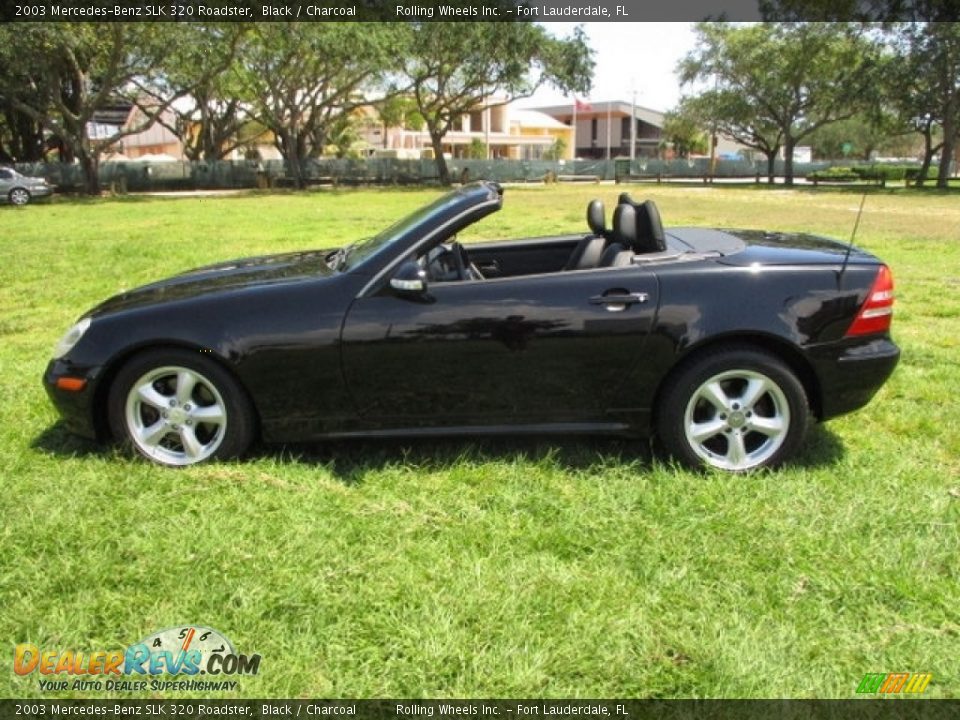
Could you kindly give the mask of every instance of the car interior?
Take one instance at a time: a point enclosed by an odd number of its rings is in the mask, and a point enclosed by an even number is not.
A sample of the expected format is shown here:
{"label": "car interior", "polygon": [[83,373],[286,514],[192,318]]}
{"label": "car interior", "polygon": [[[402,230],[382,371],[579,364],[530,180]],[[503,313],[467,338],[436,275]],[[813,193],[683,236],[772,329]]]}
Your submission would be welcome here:
{"label": "car interior", "polygon": [[626,266],[650,260],[676,257],[677,253],[669,251],[659,212],[653,201],[636,202],[626,193],[622,193],[613,212],[611,226],[607,228],[605,207],[601,200],[595,198],[587,205],[586,216],[589,234],[554,236],[522,240],[486,242],[470,244],[469,252],[453,237],[434,247],[419,260],[430,282],[473,281],[487,279]]}

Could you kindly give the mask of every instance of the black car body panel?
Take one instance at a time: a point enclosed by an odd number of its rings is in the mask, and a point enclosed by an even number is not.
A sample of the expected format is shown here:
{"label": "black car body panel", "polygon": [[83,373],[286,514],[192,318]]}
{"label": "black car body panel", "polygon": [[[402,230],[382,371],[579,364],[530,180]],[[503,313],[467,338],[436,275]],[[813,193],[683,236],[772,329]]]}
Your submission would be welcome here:
{"label": "black car body panel", "polygon": [[[398,267],[501,206],[502,192],[492,183],[478,183],[449,194],[369,243],[344,252],[342,267],[334,251],[315,251],[244,259],[201,268],[113,297],[90,311],[91,327],[67,354],[49,364],[44,383],[70,430],[93,437],[105,435],[105,394],[118,368],[139,349],[180,346],[215,358],[235,375],[253,403],[265,441],[298,441],[349,435],[561,430],[648,433],[662,383],[685,358],[731,341],[755,343],[782,356],[804,382],[816,415],[823,420],[864,405],[894,369],[899,353],[887,334],[847,338],[844,334],[867,297],[881,263],[870,254],[815,236],[683,228],[668,231],[666,252],[636,257],[629,266],[566,271],[562,268],[584,234],[469,244],[469,257],[486,278],[481,281],[434,282],[420,298],[401,295],[388,282]],[[82,378],[88,383],[81,393],[59,389],[57,379]],[[629,294],[637,300],[621,308],[603,300],[606,295]]]}

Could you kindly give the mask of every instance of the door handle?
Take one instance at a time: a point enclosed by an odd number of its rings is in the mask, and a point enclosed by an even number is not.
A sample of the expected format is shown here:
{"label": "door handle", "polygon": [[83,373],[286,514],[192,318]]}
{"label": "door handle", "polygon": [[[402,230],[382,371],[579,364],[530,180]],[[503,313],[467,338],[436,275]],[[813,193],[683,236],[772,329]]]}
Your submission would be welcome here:
{"label": "door handle", "polygon": [[648,293],[637,292],[633,293],[613,293],[605,295],[598,295],[590,298],[589,303],[597,305],[620,305],[624,306],[639,303],[644,303],[648,301],[649,297]]}

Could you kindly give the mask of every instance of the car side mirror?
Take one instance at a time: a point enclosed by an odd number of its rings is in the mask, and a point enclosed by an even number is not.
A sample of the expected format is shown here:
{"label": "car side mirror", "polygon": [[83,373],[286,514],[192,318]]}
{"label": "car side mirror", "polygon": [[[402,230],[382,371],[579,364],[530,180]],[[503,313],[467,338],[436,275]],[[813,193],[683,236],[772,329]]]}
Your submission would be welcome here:
{"label": "car side mirror", "polygon": [[426,273],[415,260],[407,260],[402,263],[397,271],[390,280],[390,287],[402,295],[409,295],[422,296],[427,290],[427,282]]}

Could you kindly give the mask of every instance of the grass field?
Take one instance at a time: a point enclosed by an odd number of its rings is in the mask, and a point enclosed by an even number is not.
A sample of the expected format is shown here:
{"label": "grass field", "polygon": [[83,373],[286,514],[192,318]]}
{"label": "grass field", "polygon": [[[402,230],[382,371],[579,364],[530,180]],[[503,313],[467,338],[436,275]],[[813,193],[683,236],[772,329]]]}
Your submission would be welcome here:
{"label": "grass field", "polygon": [[[190,623],[212,626],[227,635],[241,652],[262,654],[260,673],[224,696],[263,697],[849,697],[866,672],[925,671],[935,675],[926,696],[960,698],[960,402],[960,195],[877,190],[868,196],[857,242],[890,262],[898,286],[894,336],[905,353],[896,374],[867,409],[815,429],[799,459],[783,471],[740,477],[686,472],[649,458],[642,446],[618,440],[364,443],[264,449],[248,461],[169,472],[65,435],[38,381],[54,341],[81,312],[110,294],[190,267],[229,257],[337,244],[375,231],[436,192],[360,190],[210,198],[62,201],[19,209],[0,206],[0,511],[4,552],[0,561],[0,635],[7,643],[0,673],[0,697],[39,696],[37,675],[19,678],[12,671],[14,643],[89,651],[122,648],[161,628]],[[634,191],[657,199],[666,223],[795,229],[849,238],[860,197],[849,192],[650,186]],[[509,187],[504,208],[470,235],[491,238],[583,230],[586,201],[600,195],[612,209],[619,187]]]}

